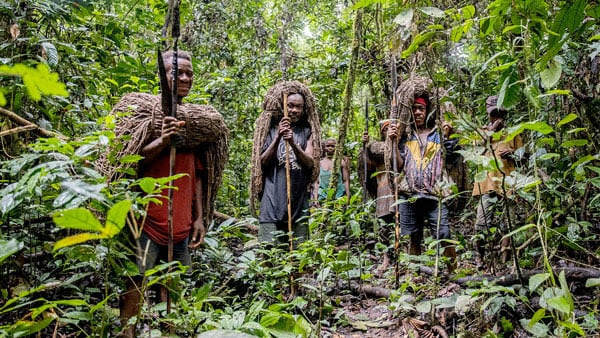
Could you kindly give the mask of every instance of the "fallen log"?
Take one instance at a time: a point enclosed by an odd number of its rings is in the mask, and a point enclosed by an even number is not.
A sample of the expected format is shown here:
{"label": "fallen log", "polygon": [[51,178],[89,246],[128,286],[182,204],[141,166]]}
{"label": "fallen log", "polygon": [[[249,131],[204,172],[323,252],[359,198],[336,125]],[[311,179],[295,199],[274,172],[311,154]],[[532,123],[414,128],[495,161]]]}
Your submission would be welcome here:
{"label": "fallen log", "polygon": [[[469,283],[482,283],[485,279],[498,285],[507,286],[520,283],[518,276],[515,274],[508,274],[510,275],[496,276],[490,275],[472,276],[468,276],[456,279],[452,282],[463,285]],[[589,278],[600,278],[600,270],[591,268],[573,267],[560,267],[554,269],[554,273],[557,275],[564,272],[567,279],[576,280],[585,280]],[[547,272],[547,270],[530,270],[528,271],[523,271],[522,276],[525,282],[534,275]]]}

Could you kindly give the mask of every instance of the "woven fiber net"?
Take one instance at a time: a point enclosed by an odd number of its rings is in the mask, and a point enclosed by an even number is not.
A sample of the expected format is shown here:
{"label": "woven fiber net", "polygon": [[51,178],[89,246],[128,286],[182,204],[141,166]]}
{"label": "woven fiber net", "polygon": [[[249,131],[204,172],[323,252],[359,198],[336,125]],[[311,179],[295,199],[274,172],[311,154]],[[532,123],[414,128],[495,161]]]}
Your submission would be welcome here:
{"label": "woven fiber net", "polygon": [[[222,178],[223,172],[228,156],[228,137],[229,131],[220,113],[211,106],[185,103],[177,106],[177,118],[186,122],[184,129],[181,133],[177,149],[195,149],[205,167],[202,174],[204,193],[204,217],[208,225],[212,217],[214,210],[214,203]],[[124,177],[127,170],[132,168],[137,172],[137,163],[121,163],[117,160],[125,156],[138,154],[143,147],[161,135],[164,114],[161,109],[161,101],[159,96],[143,93],[128,93],[113,108],[111,114],[116,117],[115,142],[123,141],[123,144],[113,145],[113,149],[117,149],[115,161],[108,158],[111,152],[107,151],[96,163],[96,168],[111,181]]]}
{"label": "woven fiber net", "polygon": [[262,106],[263,110],[255,124],[255,130],[253,139],[252,162],[252,172],[250,188],[250,209],[253,215],[257,215],[256,209],[259,198],[263,188],[263,176],[260,158],[263,145],[268,135],[270,128],[278,123],[283,116],[283,95],[300,94],[304,97],[304,116],[310,125],[313,141],[313,159],[315,164],[313,168],[310,181],[314,183],[319,173],[319,162],[321,150],[320,143],[321,128],[313,94],[307,86],[297,81],[282,81],[277,83],[266,92]]}

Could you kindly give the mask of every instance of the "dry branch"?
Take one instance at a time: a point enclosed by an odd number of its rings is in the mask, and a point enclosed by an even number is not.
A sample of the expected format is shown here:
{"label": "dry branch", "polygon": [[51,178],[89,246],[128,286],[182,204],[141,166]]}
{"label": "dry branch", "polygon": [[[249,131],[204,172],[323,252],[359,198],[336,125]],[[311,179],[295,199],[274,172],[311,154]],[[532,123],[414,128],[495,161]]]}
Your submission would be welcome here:
{"label": "dry branch", "polygon": [[0,137],[8,136],[9,135],[18,134],[18,133],[34,129],[36,129],[36,126],[32,125],[29,125],[25,126],[14,128],[1,132],[0,133]]}
{"label": "dry branch", "polygon": [[[49,131],[25,119],[21,117],[15,113],[4,108],[0,107],[0,114],[1,114],[9,118],[15,122],[23,126],[29,127],[30,129],[34,129],[41,135],[47,137],[55,137],[64,138],[64,135]],[[0,135],[1,137],[5,135]],[[24,130],[20,130],[20,132]]]}

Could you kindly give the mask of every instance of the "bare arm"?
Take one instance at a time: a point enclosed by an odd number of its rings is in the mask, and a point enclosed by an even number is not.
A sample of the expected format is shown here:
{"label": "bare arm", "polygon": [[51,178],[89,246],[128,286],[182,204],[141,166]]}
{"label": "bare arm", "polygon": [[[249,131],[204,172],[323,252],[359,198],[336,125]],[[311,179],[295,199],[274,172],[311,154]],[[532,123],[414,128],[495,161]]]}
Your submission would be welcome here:
{"label": "bare arm", "polygon": [[350,199],[350,189],[349,176],[350,178],[349,169],[349,162],[347,158],[343,158],[342,161],[342,178],[347,198],[347,203],[349,203]]}
{"label": "bare arm", "polygon": [[[293,136],[288,139],[290,146],[294,152],[299,163],[305,170],[310,170],[314,167],[313,152],[314,149],[313,144],[313,136],[311,135],[307,141],[306,147],[304,150],[298,145],[293,141]],[[285,140],[285,135],[284,138]]]}
{"label": "bare arm", "polygon": [[175,134],[185,125],[185,121],[179,121],[174,117],[166,116],[163,121],[162,127],[161,136],[155,139],[146,145],[142,148],[139,155],[143,156],[144,158],[141,162],[142,165],[146,164],[153,161],[162,151],[171,145],[172,137]]}
{"label": "bare arm", "polygon": [[399,135],[397,135],[397,125],[395,124],[391,124],[389,128],[388,127],[387,137],[392,139],[392,141],[394,146],[395,147],[391,150],[396,152],[396,162],[398,170],[398,171],[402,171],[403,165],[404,167],[404,162],[401,156],[399,155],[398,150],[398,143]]}
{"label": "bare arm", "polygon": [[191,241],[189,245],[189,249],[194,249],[198,247],[203,243],[205,234],[206,232],[204,224],[203,215],[203,204],[204,200],[203,191],[203,183],[202,178],[198,175],[196,183],[196,188],[194,194],[194,213],[195,219],[193,223]]}

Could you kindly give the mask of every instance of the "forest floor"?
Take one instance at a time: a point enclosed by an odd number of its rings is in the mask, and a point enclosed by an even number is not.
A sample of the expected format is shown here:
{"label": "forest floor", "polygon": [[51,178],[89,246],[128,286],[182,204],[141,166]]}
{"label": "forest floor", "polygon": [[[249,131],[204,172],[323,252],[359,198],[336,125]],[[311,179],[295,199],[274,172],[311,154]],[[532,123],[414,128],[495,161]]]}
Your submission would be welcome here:
{"label": "forest floor", "polygon": [[[498,331],[497,323],[484,320],[484,316],[468,316],[464,313],[458,314],[453,307],[435,311],[425,315],[413,309],[393,309],[399,306],[392,304],[392,297],[381,297],[361,291],[355,286],[352,294],[337,299],[339,306],[334,312],[334,316],[345,316],[347,323],[335,328],[322,328],[321,337],[344,338],[373,337],[415,337],[426,338],[455,336],[459,334],[464,337],[479,337],[487,331]],[[408,295],[408,302],[413,302],[417,298],[421,301],[428,299],[451,298],[463,294],[467,288],[451,281],[457,276],[449,276],[440,271],[441,277],[436,285],[434,277],[430,275],[431,270],[425,269],[428,273],[418,272],[405,266],[401,274],[399,284],[409,285],[417,291],[411,292],[405,289],[404,296]],[[394,268],[392,264],[385,274],[379,278],[375,277],[363,285],[367,288],[375,286],[376,291],[382,292],[394,290]],[[489,268],[478,272],[471,260],[459,262],[457,270],[463,275],[467,272],[490,275]],[[511,337],[531,337],[526,331],[516,326]],[[497,271],[494,275],[499,276],[507,275],[513,272],[509,266]]]}

